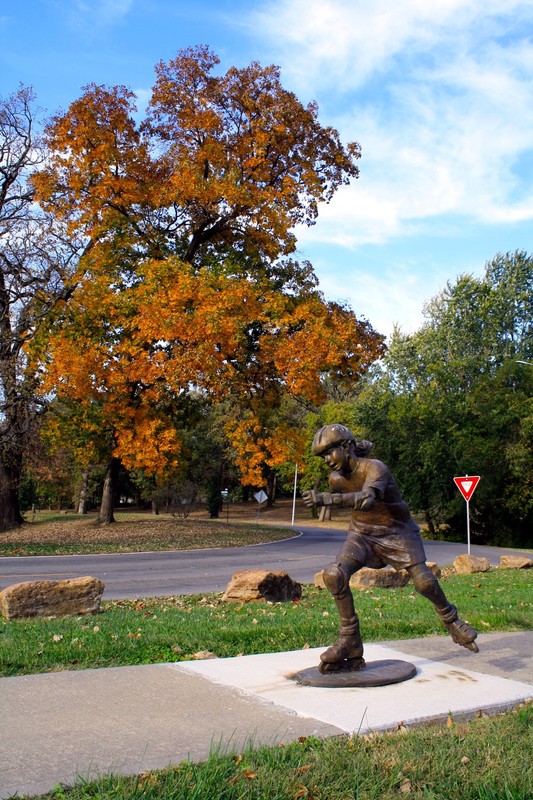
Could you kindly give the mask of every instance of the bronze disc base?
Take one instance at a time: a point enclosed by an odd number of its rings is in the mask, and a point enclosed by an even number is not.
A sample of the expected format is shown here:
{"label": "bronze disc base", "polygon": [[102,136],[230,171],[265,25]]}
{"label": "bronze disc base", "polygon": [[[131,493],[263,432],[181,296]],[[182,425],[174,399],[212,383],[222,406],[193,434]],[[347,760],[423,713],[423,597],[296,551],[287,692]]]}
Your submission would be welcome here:
{"label": "bronze disc base", "polygon": [[406,681],[416,675],[416,667],[412,664],[402,660],[387,659],[366,663],[366,667],[358,670],[321,673],[317,667],[307,668],[291,676],[299,685],[326,688],[371,687],[388,685]]}

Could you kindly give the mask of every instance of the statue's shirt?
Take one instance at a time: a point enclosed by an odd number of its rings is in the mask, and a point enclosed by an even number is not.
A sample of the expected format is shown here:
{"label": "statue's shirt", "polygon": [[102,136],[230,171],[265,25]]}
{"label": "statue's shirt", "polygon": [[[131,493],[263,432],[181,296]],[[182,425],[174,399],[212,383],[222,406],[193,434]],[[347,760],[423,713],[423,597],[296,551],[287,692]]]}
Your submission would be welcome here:
{"label": "statue's shirt", "polygon": [[329,484],[331,492],[351,493],[363,492],[370,489],[375,491],[376,503],[370,511],[354,509],[351,516],[348,540],[343,551],[353,559],[359,561],[363,558],[363,543],[364,545],[364,562],[369,566],[382,566],[386,563],[398,568],[425,561],[425,556],[419,528],[413,519],[387,466],[380,460],[358,457],[355,469],[351,472],[331,472],[329,478]]}

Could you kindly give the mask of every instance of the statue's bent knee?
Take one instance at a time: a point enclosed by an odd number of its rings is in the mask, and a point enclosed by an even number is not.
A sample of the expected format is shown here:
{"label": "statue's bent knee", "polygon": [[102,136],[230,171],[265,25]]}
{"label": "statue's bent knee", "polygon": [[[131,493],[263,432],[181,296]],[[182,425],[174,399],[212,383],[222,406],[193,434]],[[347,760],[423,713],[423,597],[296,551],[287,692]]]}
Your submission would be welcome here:
{"label": "statue's bent knee", "polygon": [[338,563],[331,563],[324,569],[323,576],[324,583],[326,587],[335,597],[343,594],[349,589],[349,577]]}
{"label": "statue's bent knee", "polygon": [[431,570],[425,565],[416,565],[416,566],[411,575],[416,590],[424,596],[431,596],[440,589],[438,580]]}

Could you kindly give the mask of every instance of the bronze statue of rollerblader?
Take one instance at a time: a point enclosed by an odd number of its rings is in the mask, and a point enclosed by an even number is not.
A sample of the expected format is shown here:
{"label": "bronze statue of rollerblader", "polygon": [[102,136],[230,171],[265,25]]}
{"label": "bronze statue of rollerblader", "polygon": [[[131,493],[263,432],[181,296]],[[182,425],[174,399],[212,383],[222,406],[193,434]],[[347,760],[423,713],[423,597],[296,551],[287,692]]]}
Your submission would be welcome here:
{"label": "bronze statue of rollerblader", "polygon": [[406,568],[417,592],[431,601],[454,642],[474,652],[479,651],[475,642],[477,631],[459,618],[457,608],[448,601],[437,579],[427,565],[420,529],[413,519],[387,466],[379,460],[367,457],[372,444],[366,441],[358,442],[352,432],[342,424],[331,424],[317,431],[312,444],[313,454],[322,457],[330,470],[329,481],[330,492],[304,491],[303,497],[305,505],[332,505],[353,508],[347,537],[334,562],[327,566],[323,574],[325,585],[334,597],[340,618],[339,639],[321,655],[319,670],[322,674],[358,670],[365,667],[359,624],[349,583],[351,575],[364,566],[379,568],[389,565],[398,570]]}

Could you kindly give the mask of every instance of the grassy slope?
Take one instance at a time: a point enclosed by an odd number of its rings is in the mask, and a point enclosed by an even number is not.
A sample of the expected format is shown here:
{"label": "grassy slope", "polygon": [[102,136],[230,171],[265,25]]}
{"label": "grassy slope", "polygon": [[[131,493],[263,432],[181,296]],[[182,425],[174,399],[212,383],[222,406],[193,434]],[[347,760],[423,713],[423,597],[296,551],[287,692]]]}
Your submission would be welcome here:
{"label": "grassy slope", "polygon": [[[200,651],[208,650],[220,657],[284,651],[329,644],[336,636],[338,620],[333,600],[328,592],[305,586],[301,602],[279,604],[259,603],[237,604],[222,602],[220,595],[193,596],[114,601],[104,603],[98,616],[78,616],[0,621],[0,675],[18,675],[62,669],[77,669],[172,661],[190,658]],[[452,575],[441,582],[446,594],[459,607],[462,616],[482,632],[533,629],[533,571],[495,570],[470,576]],[[423,637],[445,632],[430,603],[422,598],[409,585],[403,588],[362,590],[355,593],[364,641]]]}
{"label": "grassy slope", "polygon": [[222,519],[217,521],[196,518],[178,519],[169,515],[153,516],[149,514],[121,514],[114,525],[101,526],[96,524],[96,516],[78,517],[74,515],[54,516],[42,516],[40,521],[29,522],[20,529],[0,534],[0,556],[52,555],[149,551],[175,549],[194,549],[242,546],[283,539],[294,535],[294,531],[286,528],[263,525],[252,520],[247,522],[236,521],[228,523]]}

